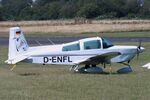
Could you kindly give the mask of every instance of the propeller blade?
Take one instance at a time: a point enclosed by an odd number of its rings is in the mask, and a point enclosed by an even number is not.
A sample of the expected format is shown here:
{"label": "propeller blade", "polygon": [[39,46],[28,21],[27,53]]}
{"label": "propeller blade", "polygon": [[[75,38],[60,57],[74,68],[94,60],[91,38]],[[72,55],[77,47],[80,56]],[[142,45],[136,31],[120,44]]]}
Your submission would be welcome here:
{"label": "propeller blade", "polygon": [[143,41],[139,40],[138,50],[139,49],[141,49],[141,42]]}
{"label": "propeller blade", "polygon": [[139,45],[137,47],[137,60],[138,60],[141,48],[142,41],[140,39],[139,41]]}
{"label": "propeller blade", "polygon": [[137,48],[137,61],[139,58],[139,48]]}

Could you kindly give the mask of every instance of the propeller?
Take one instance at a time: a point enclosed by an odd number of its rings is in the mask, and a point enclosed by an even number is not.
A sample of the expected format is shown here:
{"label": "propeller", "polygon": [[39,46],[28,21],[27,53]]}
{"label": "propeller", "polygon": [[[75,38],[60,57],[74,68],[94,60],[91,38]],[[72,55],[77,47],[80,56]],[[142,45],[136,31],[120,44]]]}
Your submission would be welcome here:
{"label": "propeller", "polygon": [[137,60],[138,60],[141,48],[142,41],[140,39],[139,41],[139,45],[137,47]]}
{"label": "propeller", "polygon": [[139,44],[138,49],[141,49],[141,42],[143,41],[139,40]]}

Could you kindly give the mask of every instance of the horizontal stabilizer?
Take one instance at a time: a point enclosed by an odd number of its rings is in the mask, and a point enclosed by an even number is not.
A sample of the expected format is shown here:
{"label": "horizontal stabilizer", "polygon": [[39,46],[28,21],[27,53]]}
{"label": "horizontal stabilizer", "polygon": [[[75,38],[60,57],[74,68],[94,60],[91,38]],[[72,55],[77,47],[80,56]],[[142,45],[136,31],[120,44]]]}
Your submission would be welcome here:
{"label": "horizontal stabilizer", "polygon": [[10,64],[15,64],[29,57],[24,55],[23,55],[19,55],[13,59],[7,60],[6,59],[5,63]]}

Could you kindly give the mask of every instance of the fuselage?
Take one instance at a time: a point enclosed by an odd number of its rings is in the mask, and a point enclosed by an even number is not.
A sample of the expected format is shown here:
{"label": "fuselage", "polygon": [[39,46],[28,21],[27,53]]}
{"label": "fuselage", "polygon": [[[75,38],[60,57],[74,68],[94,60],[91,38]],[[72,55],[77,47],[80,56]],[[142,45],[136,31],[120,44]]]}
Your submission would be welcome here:
{"label": "fuselage", "polygon": [[[69,65],[73,65],[77,64],[77,62],[86,60],[94,56],[105,54],[111,52],[119,52],[120,54],[112,58],[111,59],[109,63],[117,63],[129,61],[135,57],[137,53],[139,53],[143,52],[144,48],[142,46],[140,50],[138,50],[137,46],[122,46],[118,45],[114,46],[111,42],[103,38],[97,37],[93,37],[95,38],[90,38],[82,39],[77,41],[64,44],[56,45],[43,46],[33,47],[29,47],[29,51],[25,54],[30,56],[26,60],[26,61],[31,63],[48,64],[60,64]],[[92,64],[98,64],[100,63],[98,59],[93,62],[90,63]]]}

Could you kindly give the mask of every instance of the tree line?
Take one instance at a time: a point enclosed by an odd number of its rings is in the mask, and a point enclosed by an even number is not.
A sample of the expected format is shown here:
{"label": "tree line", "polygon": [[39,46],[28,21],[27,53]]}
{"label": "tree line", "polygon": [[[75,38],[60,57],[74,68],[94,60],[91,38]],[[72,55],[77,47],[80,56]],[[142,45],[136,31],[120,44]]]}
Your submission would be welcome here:
{"label": "tree line", "polygon": [[69,19],[78,18],[97,19],[149,19],[150,17],[150,0],[1,0],[0,3],[0,21],[15,20],[41,20],[60,19]]}

